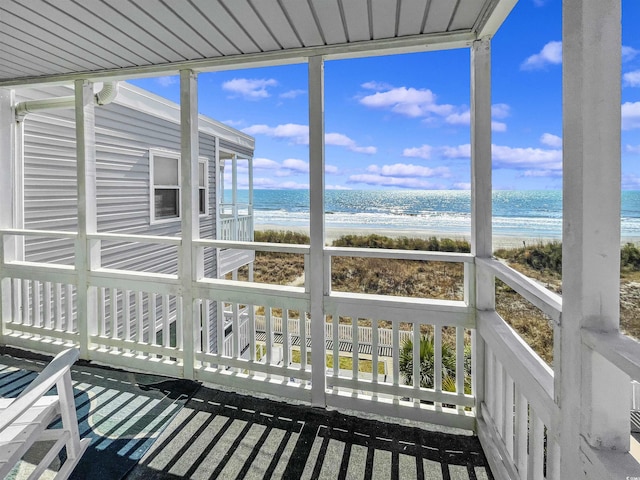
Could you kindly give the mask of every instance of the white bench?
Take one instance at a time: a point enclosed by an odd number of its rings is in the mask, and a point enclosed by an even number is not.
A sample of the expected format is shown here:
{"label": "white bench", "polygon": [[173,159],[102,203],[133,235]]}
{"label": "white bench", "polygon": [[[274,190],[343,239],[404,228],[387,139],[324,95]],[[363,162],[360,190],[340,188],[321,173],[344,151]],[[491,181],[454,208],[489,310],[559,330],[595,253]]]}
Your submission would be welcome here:
{"label": "white bench", "polygon": [[[52,441],[53,445],[44,456],[29,478],[38,479],[44,471],[65,446],[67,459],[60,467],[55,479],[67,479],[90,443],[90,439],[80,439],[70,372],[71,365],[78,359],[78,349],[70,349],[59,353],[16,399],[0,399],[0,478],[4,478],[13,468],[33,444],[40,441]],[[60,417],[62,422],[62,428],[48,428],[51,422]],[[44,395],[56,386],[57,394]]]}

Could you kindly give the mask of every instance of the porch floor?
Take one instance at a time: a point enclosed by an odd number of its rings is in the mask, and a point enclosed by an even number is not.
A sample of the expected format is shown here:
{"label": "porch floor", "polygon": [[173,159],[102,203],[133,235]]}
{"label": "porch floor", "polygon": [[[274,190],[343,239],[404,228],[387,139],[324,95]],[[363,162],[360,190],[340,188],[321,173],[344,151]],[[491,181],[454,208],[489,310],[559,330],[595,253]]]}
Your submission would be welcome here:
{"label": "porch floor", "polygon": [[[151,447],[124,478],[133,480],[202,478],[243,479],[281,478],[286,479],[369,479],[493,479],[477,437],[459,432],[449,433],[436,426],[429,430],[391,419],[366,419],[338,412],[234,393],[202,385],[176,414]],[[107,369],[102,376],[97,365],[80,362],[74,367],[73,380],[91,384],[93,378],[113,377],[114,369]],[[23,361],[13,348],[10,357],[0,356],[0,363],[14,365],[26,370],[40,369],[30,360]],[[100,463],[101,456],[97,455],[91,459]]]}

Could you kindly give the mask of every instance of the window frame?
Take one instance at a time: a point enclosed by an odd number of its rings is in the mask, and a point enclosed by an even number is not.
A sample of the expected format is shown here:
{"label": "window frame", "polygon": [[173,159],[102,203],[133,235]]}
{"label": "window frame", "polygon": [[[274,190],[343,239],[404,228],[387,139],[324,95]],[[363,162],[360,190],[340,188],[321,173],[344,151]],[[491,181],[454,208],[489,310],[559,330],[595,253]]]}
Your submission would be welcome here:
{"label": "window frame", "polygon": [[[181,179],[181,154],[175,151],[155,148],[149,148],[149,174],[150,224],[162,224],[181,220],[181,207],[182,196]],[[198,156],[198,209],[199,217],[207,217],[210,213],[209,190],[209,161],[208,157]],[[155,189],[173,189],[177,190],[178,207],[176,216],[158,218],[156,215],[155,200]],[[177,161],[177,173],[178,185],[156,185],[154,176],[155,172],[155,156],[171,159]],[[200,209],[200,191],[204,189],[204,213]],[[200,165],[204,165],[204,185],[200,186]]]}

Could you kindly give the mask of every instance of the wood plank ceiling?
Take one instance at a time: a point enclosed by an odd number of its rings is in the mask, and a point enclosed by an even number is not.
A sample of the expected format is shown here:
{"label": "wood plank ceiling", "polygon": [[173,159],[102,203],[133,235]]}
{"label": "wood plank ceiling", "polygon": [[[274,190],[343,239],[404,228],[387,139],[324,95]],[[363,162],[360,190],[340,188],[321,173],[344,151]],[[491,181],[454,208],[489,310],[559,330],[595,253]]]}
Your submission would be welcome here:
{"label": "wood plank ceiling", "polygon": [[364,55],[403,39],[417,46],[454,39],[461,45],[474,40],[489,23],[495,31],[516,0],[29,0],[1,0],[0,5],[0,84],[16,83],[20,80],[84,73],[122,75],[144,72],[147,67],[160,66],[151,72],[196,62],[193,66],[203,70],[216,67],[216,60],[227,59],[229,65],[247,55],[258,62],[261,55],[295,52],[300,57],[313,54],[330,54],[339,51],[343,53],[360,44],[358,51]]}

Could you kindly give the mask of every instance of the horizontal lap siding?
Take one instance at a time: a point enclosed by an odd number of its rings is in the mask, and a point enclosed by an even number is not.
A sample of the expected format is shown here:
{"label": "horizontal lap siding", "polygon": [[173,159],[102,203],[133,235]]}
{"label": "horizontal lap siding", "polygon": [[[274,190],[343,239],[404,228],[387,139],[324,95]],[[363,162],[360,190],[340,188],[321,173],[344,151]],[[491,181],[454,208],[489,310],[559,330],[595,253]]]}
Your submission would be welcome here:
{"label": "horizontal lap siding", "polygon": [[[159,148],[180,152],[180,125],[116,104],[96,107],[96,143],[97,165],[98,231],[165,236],[180,236],[180,220],[150,225],[149,148]],[[25,228],[73,231],[77,229],[77,191],[75,148],[75,125],[72,108],[27,115],[25,123],[24,147],[25,153]],[[173,274],[177,273],[177,252],[175,247],[152,245],[103,242],[102,266],[111,268]],[[73,241],[39,238],[26,241],[26,260],[70,264],[74,262]],[[200,134],[200,155],[209,158],[209,189],[210,215],[201,218],[201,237],[212,239],[215,231],[215,139],[209,135]],[[210,248],[206,253],[205,270],[208,275],[216,271],[215,252]],[[28,98],[53,97],[34,91]]]}

